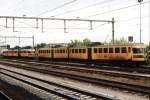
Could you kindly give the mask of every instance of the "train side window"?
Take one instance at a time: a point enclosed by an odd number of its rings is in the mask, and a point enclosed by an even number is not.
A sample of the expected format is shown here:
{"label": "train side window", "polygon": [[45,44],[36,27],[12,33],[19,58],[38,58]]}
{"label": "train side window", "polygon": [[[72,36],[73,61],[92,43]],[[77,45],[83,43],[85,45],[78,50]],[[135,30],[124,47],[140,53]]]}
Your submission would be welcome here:
{"label": "train side window", "polygon": [[78,53],[78,49],[75,49],[75,53]]}
{"label": "train side window", "polygon": [[113,53],[113,48],[109,48],[109,53]]}
{"label": "train side window", "polygon": [[107,53],[108,52],[108,48],[104,48],[104,53]]}
{"label": "train side window", "polygon": [[82,53],[82,49],[79,49],[79,53]]}
{"label": "train side window", "polygon": [[65,53],[65,50],[63,50],[63,53]]}
{"label": "train side window", "polygon": [[97,48],[94,48],[94,53],[97,53]]}
{"label": "train side window", "polygon": [[102,53],[102,48],[98,48],[98,52],[101,53]]}
{"label": "train side window", "polygon": [[115,48],[115,53],[120,53],[120,48],[116,47],[118,48]]}
{"label": "train side window", "polygon": [[72,49],[72,53],[75,53],[74,51],[76,50],[74,49]]}
{"label": "train side window", "polygon": [[130,54],[131,50],[131,47],[128,47],[128,51]]}
{"label": "train side window", "polygon": [[85,53],[87,51],[84,49],[82,49],[82,53]]}
{"label": "train side window", "polygon": [[122,47],[121,50],[122,53],[127,53],[127,51],[126,47]]}

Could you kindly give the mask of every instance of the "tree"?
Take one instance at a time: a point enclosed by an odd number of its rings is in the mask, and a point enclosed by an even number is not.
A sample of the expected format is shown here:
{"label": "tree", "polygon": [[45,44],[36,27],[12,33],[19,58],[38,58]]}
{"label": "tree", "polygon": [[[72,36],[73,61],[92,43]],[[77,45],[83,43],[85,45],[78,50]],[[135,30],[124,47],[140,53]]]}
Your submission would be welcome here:
{"label": "tree", "polygon": [[91,41],[87,38],[86,37],[83,41],[83,45],[86,46],[87,46],[91,45]]}
{"label": "tree", "polygon": [[32,49],[32,47],[30,46],[24,46],[26,47],[22,47],[22,49]]}
{"label": "tree", "polygon": [[[128,44],[128,41],[123,38],[122,38],[118,40],[114,40],[114,45],[115,44]],[[112,39],[110,43],[111,45],[113,43]]]}
{"label": "tree", "polygon": [[37,48],[47,48],[49,46],[45,43],[40,43],[42,44],[37,44]]}
{"label": "tree", "polygon": [[68,47],[75,47],[88,46],[92,43],[91,42],[88,38],[86,38],[82,41],[78,40],[72,40],[70,41],[72,42],[68,43]]}
{"label": "tree", "polygon": [[70,41],[72,42],[68,43],[68,47],[78,47],[83,45],[82,41],[78,40],[72,40]]}

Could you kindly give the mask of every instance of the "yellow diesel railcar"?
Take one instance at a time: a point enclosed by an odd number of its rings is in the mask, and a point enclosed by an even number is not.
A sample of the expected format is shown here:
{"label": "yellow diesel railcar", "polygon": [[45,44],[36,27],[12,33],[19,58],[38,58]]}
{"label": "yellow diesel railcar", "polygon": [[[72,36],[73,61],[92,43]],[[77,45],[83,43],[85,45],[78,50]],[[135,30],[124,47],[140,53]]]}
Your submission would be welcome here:
{"label": "yellow diesel railcar", "polygon": [[53,48],[54,54],[53,58],[56,59],[67,59],[68,57],[68,48],[64,48],[60,47],[61,48]]}
{"label": "yellow diesel railcar", "polygon": [[31,49],[23,49],[25,50],[21,50],[20,49],[19,54],[21,57],[29,58],[34,57],[35,53],[35,50]]}
{"label": "yellow diesel railcar", "polygon": [[69,48],[69,59],[80,60],[87,60],[88,58],[88,48],[86,47],[77,47],[79,48],[75,47],[77,48]]}
{"label": "yellow diesel railcar", "polygon": [[53,54],[52,48],[40,48],[42,49],[38,49],[38,54],[36,55],[40,58],[52,58]]}
{"label": "yellow diesel railcar", "polygon": [[140,62],[144,62],[146,61],[145,50],[146,47],[144,45],[140,44],[131,44],[127,45],[104,45],[93,47],[92,48],[92,60],[105,61],[129,61]]}

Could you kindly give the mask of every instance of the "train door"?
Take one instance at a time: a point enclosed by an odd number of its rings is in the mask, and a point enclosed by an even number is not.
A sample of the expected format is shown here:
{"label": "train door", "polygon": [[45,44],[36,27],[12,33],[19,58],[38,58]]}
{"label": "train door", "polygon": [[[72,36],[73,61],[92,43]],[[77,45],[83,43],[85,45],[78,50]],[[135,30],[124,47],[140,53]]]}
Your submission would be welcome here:
{"label": "train door", "polygon": [[87,52],[88,58],[89,63],[92,59],[92,48],[88,48],[87,50],[88,50]]}

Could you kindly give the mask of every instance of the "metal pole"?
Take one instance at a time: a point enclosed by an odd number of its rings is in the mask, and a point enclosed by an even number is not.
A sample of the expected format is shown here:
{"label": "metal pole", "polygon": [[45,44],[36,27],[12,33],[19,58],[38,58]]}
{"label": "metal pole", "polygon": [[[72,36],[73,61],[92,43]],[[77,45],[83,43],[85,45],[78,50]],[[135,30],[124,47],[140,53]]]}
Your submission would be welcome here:
{"label": "metal pole", "polygon": [[141,20],[141,13],[142,15],[141,10],[141,5],[143,0],[138,0],[138,1],[140,4],[140,43],[142,43],[142,39],[141,34],[142,30],[141,29],[142,26],[141,23],[142,25]]}
{"label": "metal pole", "polygon": [[141,30],[142,32],[141,27],[141,1],[140,4],[140,43],[142,43],[141,37],[142,39],[141,34]]}
{"label": "metal pole", "polygon": [[149,11],[148,9],[149,13],[149,46],[150,44],[150,0],[149,1]]}
{"label": "metal pole", "polygon": [[68,33],[66,31],[66,20],[64,20],[64,33]]}
{"label": "metal pole", "polygon": [[41,19],[41,26],[42,34],[44,32],[43,29],[43,19]]}
{"label": "metal pole", "polygon": [[15,32],[15,18],[13,16],[13,32]]}
{"label": "metal pole", "polygon": [[114,18],[112,18],[112,41],[114,45]]}
{"label": "metal pole", "polygon": [[33,40],[33,50],[34,48],[34,34],[32,38]]}
{"label": "metal pole", "polygon": [[4,37],[5,39],[5,46],[6,44],[6,36]]}

